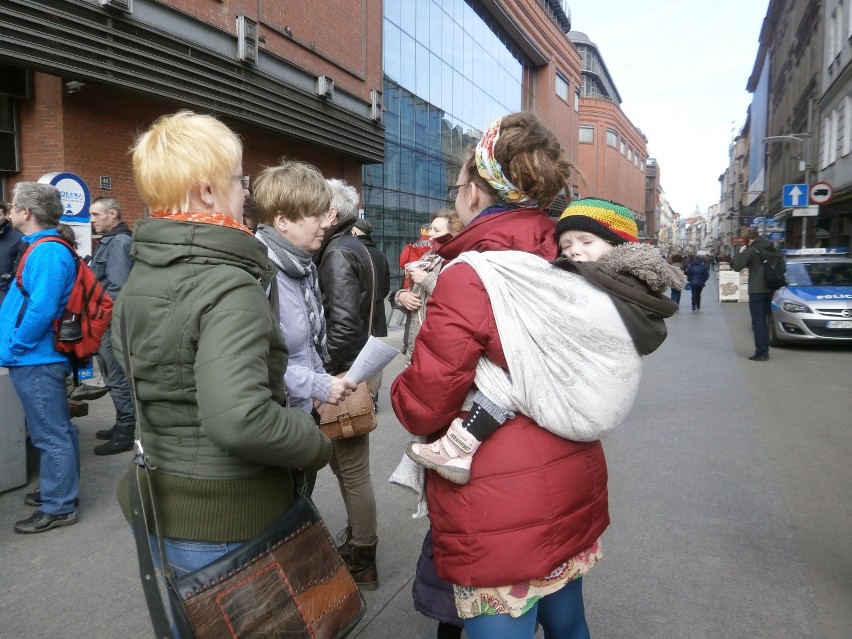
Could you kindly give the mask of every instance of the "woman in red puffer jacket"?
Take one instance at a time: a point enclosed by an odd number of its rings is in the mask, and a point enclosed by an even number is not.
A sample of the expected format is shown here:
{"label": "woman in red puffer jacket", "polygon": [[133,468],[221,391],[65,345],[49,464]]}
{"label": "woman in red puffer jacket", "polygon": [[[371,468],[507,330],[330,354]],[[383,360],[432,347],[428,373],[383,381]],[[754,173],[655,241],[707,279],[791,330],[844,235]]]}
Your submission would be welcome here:
{"label": "woman in red puffer jacket", "polygon": [[[499,428],[477,452],[468,485],[453,484],[432,472],[428,472],[427,495],[438,575],[453,584],[457,609],[470,638],[532,638],[537,620],[543,625],[546,638],[570,639],[589,637],[583,609],[581,577],[600,557],[599,538],[608,525],[607,470],[601,442],[580,443],[562,439],[519,414]],[[463,166],[456,185],[449,189],[466,230],[439,248],[438,255],[449,261],[466,251],[521,250],[549,259],[557,257],[553,222],[543,210],[563,189],[569,193],[572,164],[564,159],[557,139],[530,113],[518,113],[501,118],[490,127]],[[419,335],[411,364],[392,385],[392,400],[395,413],[409,433],[435,438],[443,434],[454,417],[463,416],[462,406],[473,385],[478,359],[486,357],[507,371],[507,365],[488,295],[474,270],[466,264],[457,264],[443,271],[429,303],[427,319]]]}

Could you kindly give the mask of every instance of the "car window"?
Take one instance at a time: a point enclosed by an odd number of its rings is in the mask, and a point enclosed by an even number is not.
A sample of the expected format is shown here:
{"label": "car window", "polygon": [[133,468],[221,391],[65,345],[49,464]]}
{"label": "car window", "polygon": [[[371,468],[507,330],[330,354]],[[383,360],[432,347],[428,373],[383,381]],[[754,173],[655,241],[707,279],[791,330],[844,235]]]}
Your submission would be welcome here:
{"label": "car window", "polygon": [[789,286],[852,286],[852,264],[842,263],[807,263],[798,262],[789,264],[786,276]]}

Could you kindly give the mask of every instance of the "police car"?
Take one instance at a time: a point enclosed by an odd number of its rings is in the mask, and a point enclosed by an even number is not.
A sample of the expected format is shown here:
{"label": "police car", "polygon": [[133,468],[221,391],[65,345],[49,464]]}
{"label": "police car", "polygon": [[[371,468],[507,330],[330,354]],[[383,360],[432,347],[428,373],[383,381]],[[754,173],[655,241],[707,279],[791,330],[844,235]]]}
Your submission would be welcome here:
{"label": "police car", "polygon": [[787,266],[786,279],[788,284],[774,293],[771,306],[770,344],[776,347],[784,343],[814,341],[847,341],[852,345],[852,260],[847,249],[799,249],[783,251]]}

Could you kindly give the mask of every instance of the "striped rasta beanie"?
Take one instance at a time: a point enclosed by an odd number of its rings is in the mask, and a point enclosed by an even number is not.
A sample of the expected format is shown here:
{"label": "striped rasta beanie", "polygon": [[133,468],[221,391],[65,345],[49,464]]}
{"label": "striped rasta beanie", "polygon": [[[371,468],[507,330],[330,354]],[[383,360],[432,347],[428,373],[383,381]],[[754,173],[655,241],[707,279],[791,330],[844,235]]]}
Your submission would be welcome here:
{"label": "striped rasta beanie", "polygon": [[594,198],[585,198],[571,202],[562,214],[555,228],[557,243],[562,233],[569,230],[578,230],[590,232],[615,245],[638,241],[638,230],[633,213],[625,206],[611,201]]}

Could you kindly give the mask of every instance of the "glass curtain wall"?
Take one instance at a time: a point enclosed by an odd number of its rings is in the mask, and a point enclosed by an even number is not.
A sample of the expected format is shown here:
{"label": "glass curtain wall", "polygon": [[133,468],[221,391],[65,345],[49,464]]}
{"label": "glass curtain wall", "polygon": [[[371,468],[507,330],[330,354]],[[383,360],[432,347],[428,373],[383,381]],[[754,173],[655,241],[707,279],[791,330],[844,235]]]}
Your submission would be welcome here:
{"label": "glass curtain wall", "polygon": [[365,165],[363,178],[365,214],[375,227],[373,237],[387,256],[396,285],[400,280],[398,257],[403,247],[420,236],[421,227],[427,227],[433,211],[447,206],[447,187],[455,183],[465,151],[475,145],[487,125],[501,115],[532,107],[532,96],[526,93],[523,58],[465,0],[384,0],[384,122],[386,129],[386,157],[384,165]]}

